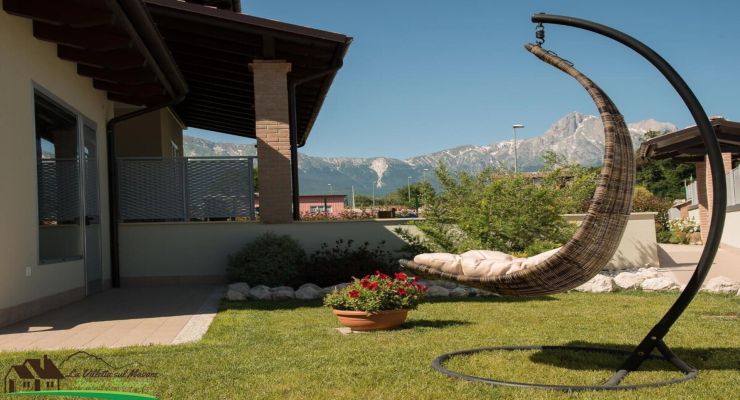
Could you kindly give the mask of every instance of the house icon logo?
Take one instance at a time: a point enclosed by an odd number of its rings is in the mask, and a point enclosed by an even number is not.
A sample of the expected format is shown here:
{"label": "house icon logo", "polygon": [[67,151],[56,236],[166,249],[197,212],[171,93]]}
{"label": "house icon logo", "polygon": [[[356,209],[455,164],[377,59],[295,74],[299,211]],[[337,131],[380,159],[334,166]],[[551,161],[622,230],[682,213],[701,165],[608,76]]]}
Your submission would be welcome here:
{"label": "house icon logo", "polygon": [[27,359],[21,364],[11,366],[4,378],[4,389],[5,393],[13,393],[18,392],[60,390],[60,381],[65,378],[64,374],[60,371],[51,359],[44,355],[43,359]]}

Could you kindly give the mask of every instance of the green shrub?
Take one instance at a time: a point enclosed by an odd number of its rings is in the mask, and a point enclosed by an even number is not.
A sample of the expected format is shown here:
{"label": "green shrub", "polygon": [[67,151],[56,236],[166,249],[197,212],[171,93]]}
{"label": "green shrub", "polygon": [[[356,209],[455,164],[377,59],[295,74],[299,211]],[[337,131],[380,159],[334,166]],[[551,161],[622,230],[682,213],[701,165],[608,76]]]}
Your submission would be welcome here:
{"label": "green shrub", "polygon": [[557,185],[540,182],[523,175],[487,170],[475,175],[461,173],[456,176],[451,175],[444,166],[440,165],[435,172],[444,190],[425,209],[425,220],[416,224],[425,236],[424,246],[435,251],[461,253],[471,249],[493,249],[509,253],[527,253],[547,244],[557,247],[569,239],[573,232],[573,227],[563,219],[562,194],[564,190]]}
{"label": "green shrub", "polygon": [[636,186],[633,197],[633,212],[657,212],[655,220],[655,226],[658,243],[669,243],[671,235],[670,232],[668,211],[672,205],[671,200],[656,196],[643,186]]}
{"label": "green shrub", "polygon": [[228,266],[228,272],[231,280],[247,282],[251,285],[258,285],[277,286],[294,284],[306,260],[305,252],[299,243],[288,235],[280,235],[269,232],[259,236],[252,242],[246,245],[239,251],[229,257]]}
{"label": "green shrub", "polygon": [[383,250],[384,240],[372,249],[367,241],[355,248],[353,240],[346,240],[338,239],[331,249],[326,243],[322,244],[321,248],[309,256],[308,260],[302,267],[299,277],[300,281],[313,283],[322,286],[327,286],[351,281],[353,277],[360,277],[371,274],[378,270],[389,274],[397,271],[394,258],[390,252]]}

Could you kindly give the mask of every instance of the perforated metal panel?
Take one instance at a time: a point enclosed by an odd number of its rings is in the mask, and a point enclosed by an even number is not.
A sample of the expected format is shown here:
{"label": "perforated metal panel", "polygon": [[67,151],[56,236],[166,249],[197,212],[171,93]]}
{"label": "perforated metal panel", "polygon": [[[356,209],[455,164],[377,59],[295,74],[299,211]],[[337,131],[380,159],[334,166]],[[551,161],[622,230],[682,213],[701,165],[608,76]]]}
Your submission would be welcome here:
{"label": "perforated metal panel", "polygon": [[77,159],[44,159],[39,162],[37,171],[38,175],[39,205],[39,219],[48,223],[74,223],[79,221],[80,211],[80,200],[79,169]]}
{"label": "perforated metal panel", "polygon": [[253,157],[224,157],[212,158],[193,157],[172,159],[154,158],[119,158],[119,194],[121,219],[125,221],[198,220],[221,219],[231,219],[239,217],[254,219],[254,197],[252,173]]}
{"label": "perforated metal panel", "polygon": [[122,220],[176,220],[186,218],[183,196],[183,159],[157,159],[119,159],[118,167],[119,177],[119,196],[120,216]]}
{"label": "perforated metal panel", "polygon": [[246,217],[250,216],[253,203],[251,159],[194,159],[187,159],[187,193],[189,212],[190,217],[202,219],[213,218]]}

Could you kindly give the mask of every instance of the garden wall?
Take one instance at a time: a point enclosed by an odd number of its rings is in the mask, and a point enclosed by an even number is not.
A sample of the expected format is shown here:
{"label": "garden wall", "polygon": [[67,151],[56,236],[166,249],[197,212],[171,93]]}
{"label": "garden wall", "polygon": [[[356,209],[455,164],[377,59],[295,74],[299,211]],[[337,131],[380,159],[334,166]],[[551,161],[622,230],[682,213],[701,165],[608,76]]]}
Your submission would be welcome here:
{"label": "garden wall", "polygon": [[[632,213],[628,222],[623,238],[615,254],[607,266],[608,268],[623,269],[628,269],[646,267],[658,267],[657,242],[655,227],[655,217],[658,213],[650,212],[642,212],[638,213]],[[569,214],[564,216],[567,221],[575,223],[581,222],[585,218],[586,214]]]}
{"label": "garden wall", "polygon": [[320,248],[323,242],[332,246],[337,239],[353,240],[359,244],[366,241],[373,246],[381,241],[385,241],[384,248],[389,251],[397,251],[405,244],[393,231],[396,227],[406,225],[409,219],[389,219],[385,220],[345,221],[306,221],[287,224],[263,224],[256,222],[184,222],[162,223],[125,223],[120,225],[121,276],[124,283],[143,284],[182,282],[225,281],[227,256],[235,252],[245,244],[252,241],[259,235],[266,232],[289,235],[298,240],[309,254]]}
{"label": "garden wall", "polygon": [[[408,224],[409,219],[385,219],[363,221],[318,221],[268,225],[255,222],[217,222],[125,223],[120,226],[121,274],[123,284],[146,284],[188,282],[220,282],[225,280],[227,256],[262,233],[270,231],[280,234],[287,234],[297,239],[309,253],[319,249],[323,242],[331,245],[338,239],[352,239],[359,243],[367,241],[372,245],[385,240],[385,250],[398,251],[405,243],[393,233],[394,229]],[[621,244],[610,265],[616,268],[635,268],[648,266],[658,266],[657,247],[654,225],[654,213],[634,213],[631,217]],[[584,215],[565,215],[568,221],[577,222],[583,219]],[[412,226],[406,226],[417,234],[418,230]]]}
{"label": "garden wall", "polygon": [[740,206],[730,206],[727,213],[723,232],[721,240],[722,244],[730,245],[735,248],[740,248]]}

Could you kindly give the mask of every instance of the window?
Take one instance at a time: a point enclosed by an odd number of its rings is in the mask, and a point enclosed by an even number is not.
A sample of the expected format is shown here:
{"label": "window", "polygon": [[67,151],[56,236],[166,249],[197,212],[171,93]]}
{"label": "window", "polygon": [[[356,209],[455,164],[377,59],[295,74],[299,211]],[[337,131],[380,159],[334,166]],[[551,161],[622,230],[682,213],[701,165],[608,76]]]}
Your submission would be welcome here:
{"label": "window", "polygon": [[82,258],[81,205],[80,165],[78,134],[78,120],[76,115],[60,106],[48,97],[36,90],[34,98],[37,170],[39,233],[39,258],[41,263],[58,262]]}
{"label": "window", "polygon": [[322,213],[326,212],[331,213],[332,211],[332,206],[327,206],[325,209],[325,206],[321,205],[313,205],[315,206],[310,206],[310,213]]}

